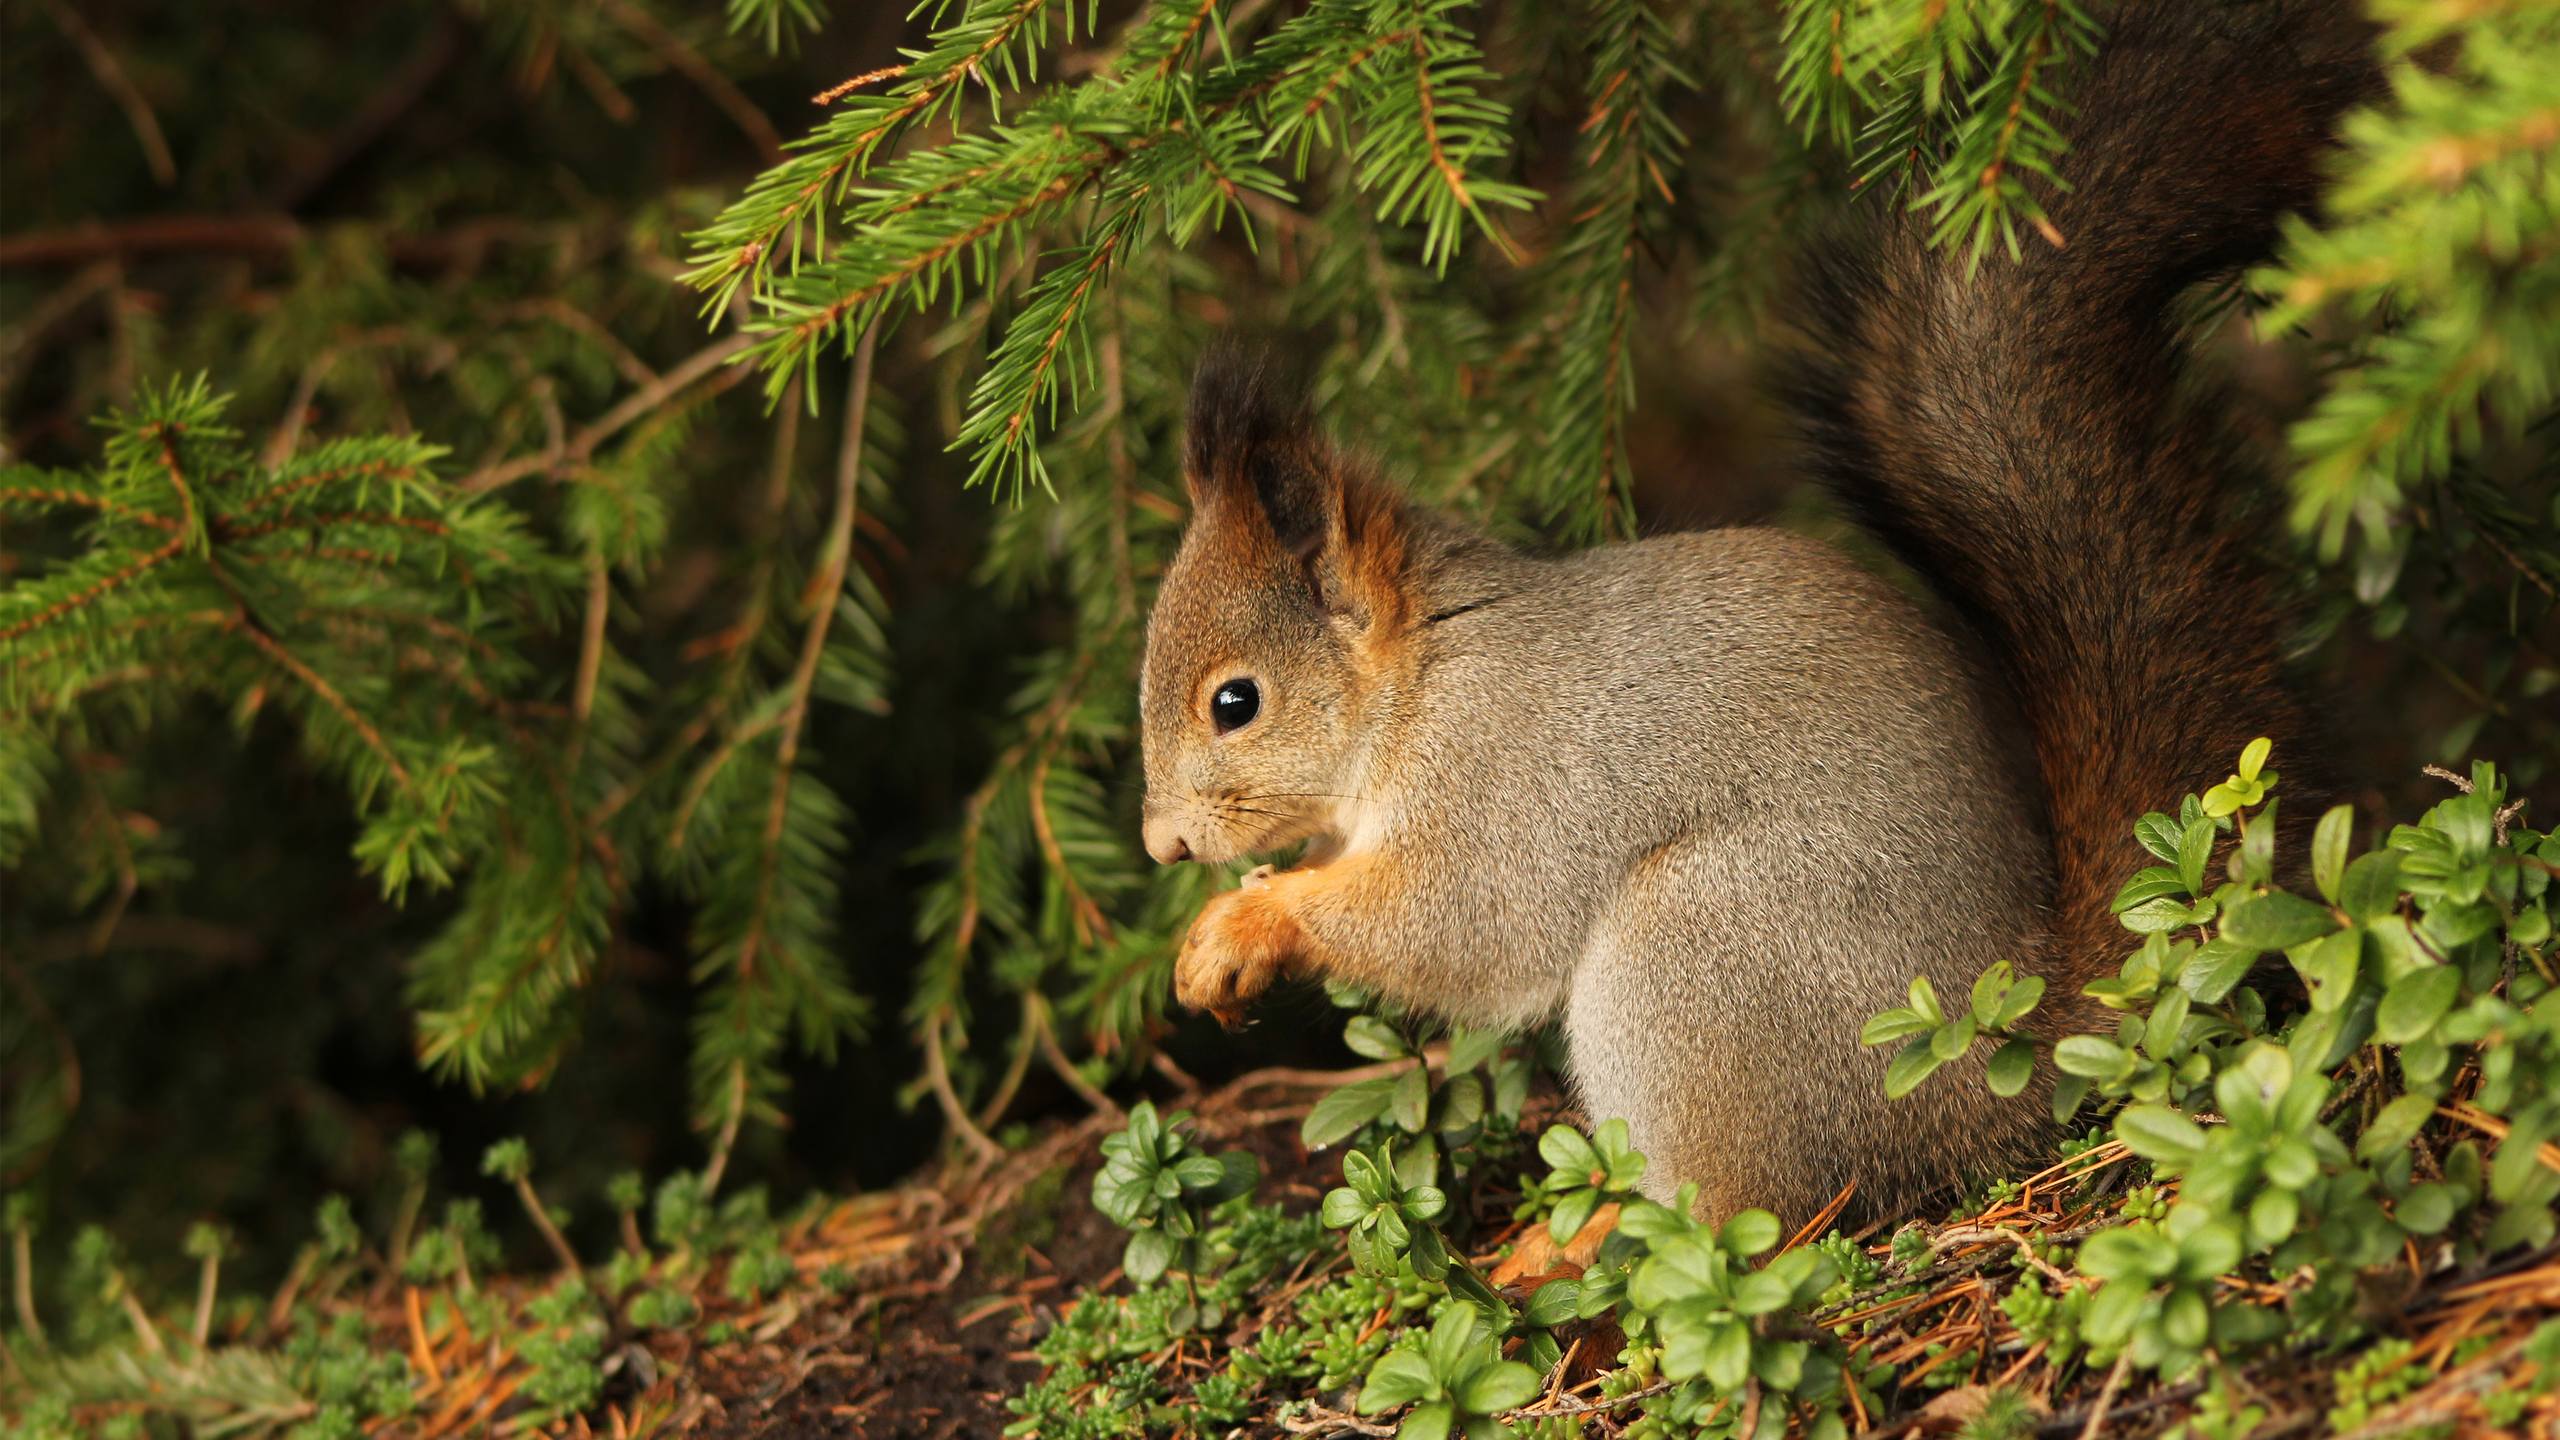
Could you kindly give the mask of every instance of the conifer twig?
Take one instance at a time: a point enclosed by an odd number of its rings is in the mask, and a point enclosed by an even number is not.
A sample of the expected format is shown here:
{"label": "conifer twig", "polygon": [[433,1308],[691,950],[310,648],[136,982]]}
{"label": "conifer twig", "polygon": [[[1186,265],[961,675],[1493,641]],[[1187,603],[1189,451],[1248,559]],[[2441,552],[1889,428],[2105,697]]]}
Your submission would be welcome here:
{"label": "conifer twig", "polygon": [[524,1209],[559,1262],[563,1273],[574,1276],[582,1272],[582,1264],[530,1182],[529,1174],[517,1173],[511,1177],[513,1187]]}
{"label": "conifer twig", "polygon": [[702,1174],[702,1187],[705,1197],[716,1194],[740,1132],[747,1103],[747,1075],[742,1063],[732,1067],[730,1082],[730,1099],[724,1110],[722,1125],[712,1146]]}
{"label": "conifer twig", "polygon": [[11,1226],[12,1278],[12,1298],[20,1329],[40,1351],[49,1348],[49,1340],[34,1298],[31,1228],[23,1222]]}
{"label": "conifer twig", "polygon": [[763,112],[698,52],[643,8],[626,0],[601,0],[601,8],[619,25],[640,40],[665,63],[688,80],[736,125],[755,147],[766,165],[777,163],[783,154],[780,138]]}
{"label": "conifer twig", "polygon": [[[588,459],[598,447],[722,366],[756,342],[752,336],[732,334],[703,348],[660,375],[656,383],[639,389],[596,420],[579,429],[559,450],[490,465],[456,482],[456,490],[468,495],[484,494],[546,470]],[[720,384],[736,383],[734,372]]]}
{"label": "conifer twig", "polygon": [[1035,988],[1025,992],[1035,1020],[1034,1040],[1052,1071],[1096,1113],[1117,1121],[1123,1114],[1122,1108],[1103,1091],[1086,1079],[1063,1050],[1056,1036],[1052,1008],[1044,995]]}
{"label": "conifer twig", "polygon": [[928,1085],[953,1132],[966,1142],[981,1161],[991,1161],[1001,1156],[1001,1148],[978,1127],[960,1101],[952,1082],[944,1052],[942,1016],[938,1013],[928,1017],[923,1029]]}
{"label": "conifer twig", "polygon": [[174,159],[154,111],[110,49],[63,0],[47,0],[47,10],[54,22],[80,53],[85,65],[123,112],[140,145],[155,181],[164,188],[176,183],[177,175]]}
{"label": "conifer twig", "polygon": [[218,1250],[207,1253],[200,1262],[197,1292],[190,1330],[192,1346],[200,1352],[208,1348],[219,1284],[220,1255]]}
{"label": "conifer twig", "polygon": [[[914,80],[914,87],[889,113],[853,139],[832,162],[821,169],[748,238],[733,247],[725,263],[725,275],[735,276],[761,267],[783,236],[798,233],[812,209],[850,174],[857,173],[913,119],[929,113],[979,74],[981,65],[1004,48],[1049,4],[1049,0],[1023,0],[1002,24],[992,29],[976,49],[948,68]],[[824,95],[829,102],[883,72],[874,72]]]}

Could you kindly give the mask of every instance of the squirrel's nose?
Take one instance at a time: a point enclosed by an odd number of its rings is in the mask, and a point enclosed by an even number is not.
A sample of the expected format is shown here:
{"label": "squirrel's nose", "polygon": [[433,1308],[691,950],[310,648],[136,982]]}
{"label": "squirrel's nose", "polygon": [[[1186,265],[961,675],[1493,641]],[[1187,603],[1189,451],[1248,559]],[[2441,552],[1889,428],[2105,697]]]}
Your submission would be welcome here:
{"label": "squirrel's nose", "polygon": [[1191,858],[1192,850],[1172,820],[1150,817],[1142,823],[1142,837],[1144,846],[1149,855],[1160,864],[1174,864]]}

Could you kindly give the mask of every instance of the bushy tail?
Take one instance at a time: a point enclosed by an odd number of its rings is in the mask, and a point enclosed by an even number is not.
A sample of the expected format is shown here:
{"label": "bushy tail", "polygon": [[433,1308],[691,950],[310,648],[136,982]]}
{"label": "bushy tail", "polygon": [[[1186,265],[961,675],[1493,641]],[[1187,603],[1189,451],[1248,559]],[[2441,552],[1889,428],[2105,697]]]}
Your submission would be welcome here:
{"label": "bushy tail", "polygon": [[1935,584],[1978,629],[2013,682],[2047,785],[2059,883],[2045,972],[2059,1023],[2087,1023],[2078,985],[2113,968],[2127,946],[2108,909],[2115,890],[2143,861],[2129,834],[2133,818],[2219,779],[2252,736],[2271,735],[2293,811],[2305,808],[2307,707],[2279,681],[2282,627],[2271,578],[2251,556],[2253,530],[2230,523],[2241,463],[2212,397],[2193,394],[2169,307],[2190,283],[2257,258],[2273,239],[2277,217],[2314,200],[2324,151],[2340,112],[2375,89],[2370,30],[2349,0],[2138,0],[2102,17],[2107,36],[2076,87],[2064,192],[2045,197],[2061,248],[2029,235],[2021,262],[1990,254],[1970,279],[1962,249],[1930,250],[1917,217],[1894,216],[1870,242],[1841,248],[1815,265],[1797,386],[1822,472],[1855,514]]}

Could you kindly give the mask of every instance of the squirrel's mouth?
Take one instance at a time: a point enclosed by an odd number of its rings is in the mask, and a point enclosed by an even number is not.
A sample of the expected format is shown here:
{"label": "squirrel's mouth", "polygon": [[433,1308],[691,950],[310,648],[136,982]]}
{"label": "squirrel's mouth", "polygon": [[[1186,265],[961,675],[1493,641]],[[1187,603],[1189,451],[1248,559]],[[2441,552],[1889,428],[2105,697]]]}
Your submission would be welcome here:
{"label": "squirrel's mouth", "polygon": [[1265,855],[1316,836],[1326,828],[1325,816],[1288,797],[1242,795],[1222,797],[1199,797],[1191,812],[1197,818],[1186,829],[1192,858],[1213,864]]}

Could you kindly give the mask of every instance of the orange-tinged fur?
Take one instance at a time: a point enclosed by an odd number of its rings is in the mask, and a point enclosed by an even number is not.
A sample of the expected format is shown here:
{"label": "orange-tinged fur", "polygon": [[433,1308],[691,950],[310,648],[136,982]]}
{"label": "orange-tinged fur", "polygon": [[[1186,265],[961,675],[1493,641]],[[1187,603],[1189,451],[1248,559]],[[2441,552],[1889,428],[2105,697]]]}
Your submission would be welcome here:
{"label": "orange-tinged fur", "polygon": [[1376,987],[1390,968],[1374,952],[1321,943],[1301,918],[1319,915],[1355,916],[1392,902],[1397,881],[1393,865],[1374,855],[1356,855],[1286,870],[1258,869],[1236,890],[1220,893],[1205,905],[1188,932],[1176,962],[1175,991],[1178,1002],[1232,1025],[1240,1023],[1245,1009],[1275,982],[1283,978],[1340,979]]}

